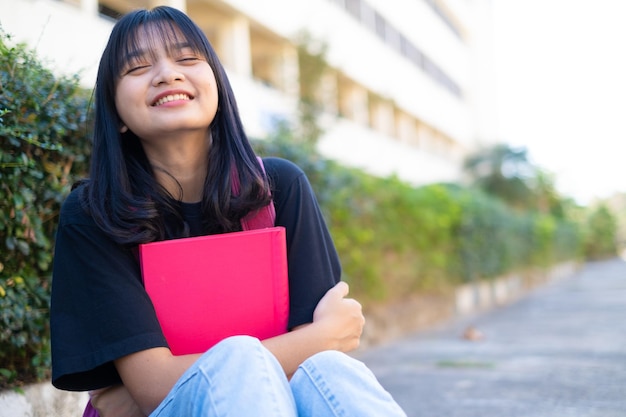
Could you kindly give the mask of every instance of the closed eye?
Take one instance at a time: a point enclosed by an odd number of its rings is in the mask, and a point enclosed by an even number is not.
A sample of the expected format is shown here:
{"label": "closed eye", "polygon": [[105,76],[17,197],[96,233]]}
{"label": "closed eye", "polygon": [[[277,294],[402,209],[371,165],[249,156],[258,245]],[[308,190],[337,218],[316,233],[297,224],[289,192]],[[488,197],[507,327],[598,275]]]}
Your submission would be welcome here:
{"label": "closed eye", "polygon": [[200,61],[200,58],[196,56],[191,56],[187,57],[183,57],[178,59],[178,62],[187,63],[191,63],[195,62]]}
{"label": "closed eye", "polygon": [[187,63],[191,63],[203,60],[203,57],[187,45],[180,45],[180,47],[177,51],[172,54],[174,59],[178,62]]}
{"label": "closed eye", "polygon": [[149,67],[149,65],[138,65],[140,66],[135,66],[130,68],[126,71],[125,71],[124,75],[129,75],[131,74],[140,72],[140,71]]}

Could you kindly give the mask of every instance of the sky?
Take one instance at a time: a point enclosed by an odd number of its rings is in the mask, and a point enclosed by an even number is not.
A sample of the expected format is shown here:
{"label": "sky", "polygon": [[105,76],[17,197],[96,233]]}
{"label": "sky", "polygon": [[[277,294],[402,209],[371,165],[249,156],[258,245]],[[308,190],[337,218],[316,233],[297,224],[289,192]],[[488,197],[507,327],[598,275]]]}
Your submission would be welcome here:
{"label": "sky", "polygon": [[512,145],[527,147],[531,162],[554,175],[557,188],[562,195],[571,197],[582,204],[591,204],[594,199],[607,197],[617,192],[626,192],[626,0],[492,0],[494,8],[494,47],[498,104],[498,122],[502,140]]}

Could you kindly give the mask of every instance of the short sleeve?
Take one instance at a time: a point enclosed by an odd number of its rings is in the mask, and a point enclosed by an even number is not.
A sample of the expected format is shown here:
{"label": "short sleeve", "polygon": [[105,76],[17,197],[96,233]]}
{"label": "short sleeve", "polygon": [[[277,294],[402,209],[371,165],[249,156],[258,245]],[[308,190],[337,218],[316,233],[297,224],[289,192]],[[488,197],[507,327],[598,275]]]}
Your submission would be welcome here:
{"label": "short sleeve", "polygon": [[141,273],[133,251],[117,244],[100,230],[81,207],[75,190],[65,202],[62,209],[56,238],[51,295],[51,316],[52,382],[57,388],[69,390],[86,390],[98,388],[121,382],[112,361],[127,354],[154,347],[167,346],[151,302],[141,283]]}
{"label": "short sleeve", "polygon": [[293,328],[299,325],[312,322],[314,310],[322,296],[341,279],[341,266],[335,247],[313,190],[304,172],[295,164],[287,160],[279,158],[263,158],[264,164],[270,180],[276,208],[276,225],[285,227],[287,239],[289,284],[290,294],[290,309],[289,327]]}

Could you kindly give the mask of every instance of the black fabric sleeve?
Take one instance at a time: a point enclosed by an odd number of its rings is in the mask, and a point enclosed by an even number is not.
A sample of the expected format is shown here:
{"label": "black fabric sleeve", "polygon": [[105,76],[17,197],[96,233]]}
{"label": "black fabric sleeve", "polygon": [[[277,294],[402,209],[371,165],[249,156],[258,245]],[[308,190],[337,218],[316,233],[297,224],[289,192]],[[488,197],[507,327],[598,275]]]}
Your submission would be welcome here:
{"label": "black fabric sleeve", "polygon": [[284,159],[271,157],[263,159],[266,171],[270,180],[277,214],[276,225],[286,227],[290,300],[290,309],[289,328],[312,322],[314,309],[324,294],[340,280],[341,270],[339,259],[335,247],[311,186],[304,172],[295,164]]}
{"label": "black fabric sleeve", "polygon": [[132,251],[118,245],[102,233],[81,207],[77,197],[79,190],[75,190],[63,204],[56,238],[51,297],[51,316],[52,382],[57,388],[69,390],[87,390],[99,388],[120,382],[120,378],[112,361],[128,354],[149,348],[167,346],[151,302],[143,287],[138,263]]}

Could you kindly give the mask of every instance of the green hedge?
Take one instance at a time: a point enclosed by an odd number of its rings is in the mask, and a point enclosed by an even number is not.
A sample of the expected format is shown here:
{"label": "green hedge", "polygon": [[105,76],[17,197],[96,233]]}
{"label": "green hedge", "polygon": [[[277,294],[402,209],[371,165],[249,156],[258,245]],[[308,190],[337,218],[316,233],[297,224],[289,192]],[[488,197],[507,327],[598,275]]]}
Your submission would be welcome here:
{"label": "green hedge", "polygon": [[0,33],[0,254],[0,387],[33,371],[38,377],[44,377],[49,367],[49,346],[48,311],[53,239],[60,205],[69,190],[74,174],[84,175],[90,145],[84,130],[88,96],[78,88],[77,78],[57,78],[23,45],[11,46],[7,35]]}
{"label": "green hedge", "polygon": [[395,178],[378,178],[324,159],[315,153],[296,151],[284,133],[271,141],[255,141],[255,147],[260,154],[283,156],[299,164],[307,173],[318,196],[342,260],[345,277],[359,296],[377,299],[391,299],[413,291],[436,290],[472,280],[493,278],[514,270],[530,268],[545,268],[559,261],[581,258],[584,234],[581,226],[575,221],[538,213],[519,213],[508,208],[502,201],[479,190],[447,184],[436,184],[415,188]]}
{"label": "green hedge", "polygon": [[609,208],[606,204],[599,204],[590,210],[585,221],[587,226],[587,234],[585,242],[585,252],[588,258],[592,260],[598,260],[617,256],[618,248],[618,232],[619,226],[617,217]]}

